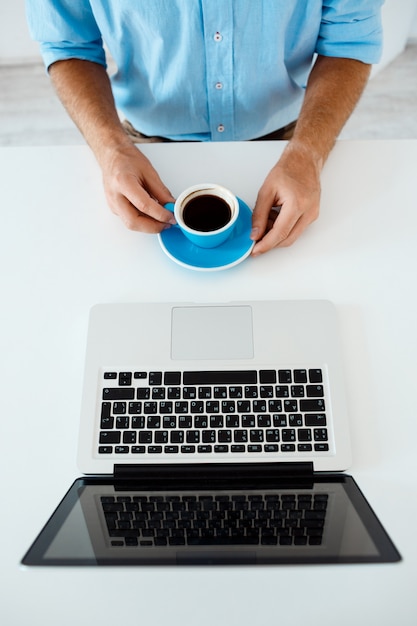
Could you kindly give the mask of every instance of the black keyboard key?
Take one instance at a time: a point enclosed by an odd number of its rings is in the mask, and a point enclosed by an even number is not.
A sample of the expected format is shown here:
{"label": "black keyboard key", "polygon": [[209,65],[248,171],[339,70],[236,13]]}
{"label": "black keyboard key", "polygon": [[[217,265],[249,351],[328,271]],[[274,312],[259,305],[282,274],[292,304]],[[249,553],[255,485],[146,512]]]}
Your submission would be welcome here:
{"label": "black keyboard key", "polygon": [[143,431],[139,432],[139,443],[144,444],[148,444],[152,443],[152,432],[150,431]]}
{"label": "black keyboard key", "polygon": [[315,430],[314,428],[314,440],[317,441],[326,441],[328,440],[328,436],[327,429],[325,428],[319,428],[321,429],[316,428]]}
{"label": "black keyboard key", "polygon": [[150,397],[150,388],[148,387],[144,387],[142,388],[138,388],[137,391],[137,399],[140,400],[148,400]]}
{"label": "black keyboard key", "polygon": [[132,373],[130,372],[120,372],[119,375],[118,380],[119,386],[130,387],[132,383]]}
{"label": "black keyboard key", "polygon": [[181,383],[181,372],[165,372],[164,375],[164,385],[180,385]]}
{"label": "black keyboard key", "polygon": [[116,428],[119,429],[125,429],[129,428],[129,417],[127,416],[118,416],[116,419]]}
{"label": "black keyboard key", "polygon": [[275,370],[260,370],[259,376],[261,385],[262,384],[273,384],[276,382],[277,378],[277,374]]}
{"label": "black keyboard key", "polygon": [[274,396],[274,389],[272,386],[266,385],[264,385],[260,387],[260,397],[263,398],[273,398]]}
{"label": "black keyboard key", "polygon": [[131,427],[137,429],[143,429],[145,426],[145,417],[143,416],[133,416],[132,418]]}
{"label": "black keyboard key", "polygon": [[101,409],[101,416],[102,418],[111,416],[111,403],[109,402],[102,402]]}
{"label": "black keyboard key", "polygon": [[[288,412],[293,413],[298,411],[298,401],[294,399],[289,399],[284,401],[284,411]],[[303,402],[301,399],[299,403]]]}
{"label": "black keyboard key", "polygon": [[123,388],[103,388],[102,399],[107,401],[112,400],[133,400],[134,398],[135,390],[132,388],[127,387]]}
{"label": "black keyboard key", "polygon": [[115,453],[118,454],[128,454],[129,452],[129,446],[115,446]]}
{"label": "black keyboard key", "polygon": [[132,446],[131,452],[134,454],[144,454],[146,451],[146,447],[144,446]]}
{"label": "black keyboard key", "polygon": [[[197,428],[207,428],[208,426],[208,417],[205,415],[198,415],[194,417],[194,427]],[[180,427],[184,428],[181,423],[181,417],[180,420]],[[191,423],[190,421],[190,426],[187,427],[191,429]]]}
{"label": "black keyboard key", "polygon": [[323,399],[307,399],[299,401],[300,405],[300,410],[303,412],[321,412],[325,410],[325,403]]}
{"label": "black keyboard key", "polygon": [[[177,417],[172,415],[164,415],[163,420],[163,426],[164,428],[175,429],[177,426]],[[159,412],[163,413],[166,411],[161,411]]]}
{"label": "black keyboard key", "polygon": [[[178,424],[179,428],[184,429],[186,429],[191,428],[192,424],[192,417],[188,415],[180,415],[178,419]],[[197,419],[201,419],[201,416],[199,416],[194,419],[197,421]]]}
{"label": "black keyboard key", "polygon": [[271,417],[273,417],[273,425],[276,427],[286,427],[287,425],[287,416],[284,414],[275,414]]}
{"label": "black keyboard key", "polygon": [[284,384],[293,382],[292,381],[292,374],[291,370],[279,370],[278,373],[278,377],[279,383]]}
{"label": "black keyboard key", "polygon": [[119,444],[121,440],[121,433],[116,431],[102,431],[104,432],[100,432],[99,439],[99,443],[108,445],[109,444]]}
{"label": "black keyboard key", "polygon": [[218,439],[219,443],[230,443],[232,440],[232,431],[228,429],[229,430],[219,430],[218,433]]}
{"label": "black keyboard key", "polygon": [[302,385],[292,385],[290,389],[291,391],[291,396],[297,398],[299,398],[304,397],[305,393],[304,392],[304,386]]}
{"label": "black keyboard key", "polygon": [[285,442],[291,442],[296,441],[296,433],[295,429],[283,429],[282,432],[282,440]]}
{"label": "black keyboard key", "polygon": [[309,379],[310,383],[322,383],[323,380],[322,375],[322,370],[320,369],[310,369],[309,372]]}
{"label": "black keyboard key", "polygon": [[153,386],[160,386],[162,383],[162,372],[150,372],[149,375],[149,384]]}
{"label": "black keyboard key", "polygon": [[111,429],[113,428],[114,424],[114,418],[112,417],[101,417],[100,427],[102,430]]}
{"label": "black keyboard key", "polygon": [[306,414],[305,417],[305,422],[306,426],[318,427],[322,427],[326,426],[327,422],[325,414]]}
{"label": "black keyboard key", "polygon": [[312,440],[312,436],[311,429],[307,429],[301,428],[297,431],[298,436],[298,440],[301,442],[308,442]]}
{"label": "black keyboard key", "polygon": [[253,443],[263,442],[264,440],[264,434],[263,430],[259,429],[251,429],[250,432],[250,441]]}
{"label": "black keyboard key", "polygon": [[304,369],[298,369],[294,370],[294,383],[307,383],[307,371]]}
{"label": "black keyboard key", "polygon": [[275,387],[275,394],[277,398],[288,398],[289,396],[289,386],[285,385],[279,385]]}
{"label": "black keyboard key", "polygon": [[113,447],[111,446],[99,446],[98,450],[99,454],[112,454],[113,452]]}
{"label": "black keyboard key", "polygon": [[161,426],[161,417],[158,415],[148,415],[147,420],[147,428],[154,429],[159,429]]}
{"label": "black keyboard key", "polygon": [[306,389],[308,398],[309,397],[323,397],[324,395],[324,389],[322,385],[307,385]]}
{"label": "black keyboard key", "polygon": [[255,370],[244,371],[189,371],[183,373],[183,383],[186,385],[217,385],[228,384],[232,385],[241,384],[257,384],[257,371]]}
{"label": "black keyboard key", "polygon": [[267,429],[266,432],[266,441],[269,442],[279,442],[280,440],[280,433],[279,429]]}
{"label": "black keyboard key", "polygon": [[170,438],[170,442],[173,444],[180,444],[184,443],[184,431],[179,431],[175,430],[171,432]]}
{"label": "black keyboard key", "polygon": [[234,433],[234,442],[237,443],[246,443],[248,440],[248,434],[247,430],[235,430]]}
{"label": "black keyboard key", "polygon": [[259,414],[261,415],[257,415],[257,424],[258,428],[267,428],[271,426],[271,416],[268,414]]}
{"label": "black keyboard key", "polygon": [[258,387],[256,386],[245,386],[244,391],[245,398],[253,399],[258,397]]}
{"label": "black keyboard key", "polygon": [[298,414],[291,414],[288,416],[289,420],[289,425],[292,427],[298,427],[303,426],[303,424],[302,415],[297,413]]}
{"label": "black keyboard key", "polygon": [[117,372],[105,372],[104,375],[104,379],[117,379]]}
{"label": "black keyboard key", "polygon": [[315,444],[314,446],[314,450],[318,452],[325,452],[329,451],[329,445],[327,444],[322,443],[320,444]]}
{"label": "black keyboard key", "polygon": [[242,415],[242,426],[248,428],[255,427],[255,416],[251,414],[247,415]]}
{"label": "black keyboard key", "polygon": [[158,454],[162,453],[162,446],[149,446],[148,449],[148,453],[151,454]]}
{"label": "black keyboard key", "polygon": [[213,428],[223,428],[224,424],[224,420],[223,415],[211,415],[210,418],[210,427]]}

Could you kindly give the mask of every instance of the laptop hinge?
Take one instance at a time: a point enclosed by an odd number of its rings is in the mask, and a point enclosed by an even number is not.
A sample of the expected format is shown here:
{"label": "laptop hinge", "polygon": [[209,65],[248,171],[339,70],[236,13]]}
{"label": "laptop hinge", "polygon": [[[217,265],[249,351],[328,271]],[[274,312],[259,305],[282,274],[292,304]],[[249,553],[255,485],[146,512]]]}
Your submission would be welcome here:
{"label": "laptop hinge", "polygon": [[162,480],[166,483],[182,480],[189,482],[199,482],[203,480],[217,480],[236,481],[263,479],[272,480],[295,479],[301,480],[305,479],[312,480],[313,476],[313,463],[309,462],[301,463],[284,462],[280,463],[263,463],[191,464],[183,465],[161,464],[152,465],[144,464],[114,464],[114,477],[115,481],[156,480]]}

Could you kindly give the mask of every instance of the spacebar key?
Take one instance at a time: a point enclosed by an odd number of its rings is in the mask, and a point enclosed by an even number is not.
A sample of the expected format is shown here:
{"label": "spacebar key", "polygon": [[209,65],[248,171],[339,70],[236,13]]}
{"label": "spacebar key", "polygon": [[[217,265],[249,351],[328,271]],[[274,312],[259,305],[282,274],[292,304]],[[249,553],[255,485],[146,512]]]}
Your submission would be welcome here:
{"label": "spacebar key", "polygon": [[259,536],[240,536],[220,537],[206,536],[202,535],[198,537],[188,537],[187,540],[188,545],[209,546],[215,546],[242,545],[255,545],[259,544]]}
{"label": "spacebar key", "polygon": [[257,370],[239,370],[235,371],[227,370],[225,371],[185,371],[183,374],[183,383],[186,385],[204,385],[202,384],[212,385],[231,384],[229,385],[244,384],[257,384]]}

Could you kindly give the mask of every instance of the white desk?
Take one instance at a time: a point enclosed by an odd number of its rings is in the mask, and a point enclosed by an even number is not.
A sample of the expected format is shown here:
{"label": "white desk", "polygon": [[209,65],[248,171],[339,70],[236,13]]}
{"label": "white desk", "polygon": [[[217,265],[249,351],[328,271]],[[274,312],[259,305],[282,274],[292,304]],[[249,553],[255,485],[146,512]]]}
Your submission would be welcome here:
{"label": "white desk", "polygon": [[[2,536],[0,619],[7,626],[35,625],[114,624],[134,617],[133,624],[264,624],[268,622],[300,625],[304,616],[310,624],[368,624],[414,626],[417,622],[417,562],[416,413],[414,396],[416,387],[417,151],[417,141],[401,142],[342,142],[337,145],[324,171],[321,217],[292,248],[276,250],[224,272],[202,273],[183,269],[164,256],[155,237],[127,231],[106,207],[98,169],[89,150],[85,147],[16,149],[1,148],[1,358],[2,408],[1,414]],[[78,472],[75,462],[88,309],[97,302],[147,300],[210,301],[247,299],[329,298],[340,311],[354,454],[352,473],[404,557],[402,563],[393,565],[172,569],[21,569],[18,562]],[[228,186],[253,207],[259,185],[283,149],[280,143],[154,145],[143,148],[175,195],[192,183],[210,180]]]}

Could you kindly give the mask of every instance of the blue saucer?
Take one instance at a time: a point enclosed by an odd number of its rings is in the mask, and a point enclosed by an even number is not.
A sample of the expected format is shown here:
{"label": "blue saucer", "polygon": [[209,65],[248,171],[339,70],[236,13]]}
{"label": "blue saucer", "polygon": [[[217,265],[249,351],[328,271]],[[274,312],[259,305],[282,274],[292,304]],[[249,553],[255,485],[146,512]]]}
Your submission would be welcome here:
{"label": "blue saucer", "polygon": [[162,249],[168,257],[178,264],[189,269],[201,271],[214,271],[226,269],[238,264],[248,257],[254,245],[254,241],[249,238],[252,226],[252,210],[238,197],[239,207],[239,217],[231,236],[222,244],[214,248],[206,249],[194,245],[187,239],[179,228],[174,226],[161,232],[158,236]]}

